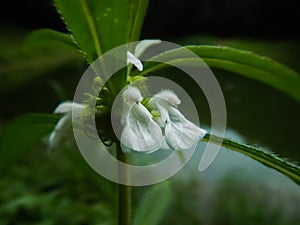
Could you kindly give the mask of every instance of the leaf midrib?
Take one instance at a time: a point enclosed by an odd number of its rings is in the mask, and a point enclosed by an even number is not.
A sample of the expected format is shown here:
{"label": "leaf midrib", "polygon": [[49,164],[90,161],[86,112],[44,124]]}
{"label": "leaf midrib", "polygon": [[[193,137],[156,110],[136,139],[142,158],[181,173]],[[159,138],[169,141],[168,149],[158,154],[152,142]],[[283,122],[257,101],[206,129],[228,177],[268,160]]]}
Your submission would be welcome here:
{"label": "leaf midrib", "polygon": [[87,0],[80,0],[81,6],[82,4],[83,12],[84,13],[86,20],[87,18],[87,23],[89,27],[89,29],[91,33],[92,37],[96,52],[98,56],[98,57],[102,55],[102,52],[100,44],[100,38],[99,38],[96,26],[90,12],[89,7],[86,1]]}

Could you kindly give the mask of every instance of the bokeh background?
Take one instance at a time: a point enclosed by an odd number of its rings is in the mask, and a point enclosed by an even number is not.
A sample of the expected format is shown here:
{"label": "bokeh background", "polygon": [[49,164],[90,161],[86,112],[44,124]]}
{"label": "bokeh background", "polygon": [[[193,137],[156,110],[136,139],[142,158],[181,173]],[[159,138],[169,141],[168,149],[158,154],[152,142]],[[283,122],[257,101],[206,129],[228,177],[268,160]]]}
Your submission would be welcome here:
{"label": "bokeh background", "polygon": [[[239,154],[222,149],[216,160],[206,171],[199,173],[197,168],[205,143],[200,143],[193,159],[182,171],[170,180],[171,187],[169,204],[164,214],[157,214],[161,224],[216,224],[221,225],[242,224],[299,224],[300,190],[296,184],[277,172]],[[78,152],[68,143],[58,151],[46,153],[46,138],[9,161],[2,152],[0,160],[0,224],[113,224],[115,217],[115,185],[102,178],[88,167]],[[299,25],[300,17],[296,0],[262,0],[151,0],[142,33],[142,38],[157,38],[182,44],[210,44],[226,46],[248,50],[270,57],[300,72],[300,36]],[[32,47],[25,44],[27,35],[35,29],[48,28],[66,32],[66,29],[50,0],[5,1],[1,3],[0,28],[0,135],[11,124],[15,117],[25,113],[51,113],[57,104],[64,100],[71,99],[79,79],[87,67],[81,55],[68,48],[50,43],[45,46]],[[221,70],[213,70],[224,93],[228,115],[228,128],[226,136],[243,143],[263,147],[295,162],[300,162],[300,145],[299,140],[300,110],[299,103],[280,92],[261,83]],[[205,99],[197,89],[190,93],[203,110],[200,114],[203,127],[210,129],[209,111]],[[133,202],[136,206],[151,187],[133,188],[134,196]],[[15,136],[11,140],[17,139],[25,133],[15,125]],[[155,199],[156,206],[164,203],[164,197]],[[14,151],[14,144],[0,151]],[[187,85],[185,80],[177,79],[178,84]],[[175,74],[179,72],[170,70],[162,72]]]}

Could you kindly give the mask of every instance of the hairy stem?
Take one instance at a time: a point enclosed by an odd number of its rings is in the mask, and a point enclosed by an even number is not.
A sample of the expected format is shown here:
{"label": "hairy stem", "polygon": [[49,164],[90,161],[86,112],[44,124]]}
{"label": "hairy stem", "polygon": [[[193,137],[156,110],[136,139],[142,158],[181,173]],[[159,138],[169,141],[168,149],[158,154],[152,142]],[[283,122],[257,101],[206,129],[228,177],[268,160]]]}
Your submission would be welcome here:
{"label": "hairy stem", "polygon": [[[131,187],[127,185],[123,185],[119,183],[117,184],[118,202],[118,225],[130,225],[131,223]],[[117,145],[117,159],[123,163],[127,163],[128,162],[128,158],[126,154],[124,154],[121,150],[119,142]],[[118,171],[120,180],[128,179],[129,174],[127,168],[123,169],[119,166]]]}

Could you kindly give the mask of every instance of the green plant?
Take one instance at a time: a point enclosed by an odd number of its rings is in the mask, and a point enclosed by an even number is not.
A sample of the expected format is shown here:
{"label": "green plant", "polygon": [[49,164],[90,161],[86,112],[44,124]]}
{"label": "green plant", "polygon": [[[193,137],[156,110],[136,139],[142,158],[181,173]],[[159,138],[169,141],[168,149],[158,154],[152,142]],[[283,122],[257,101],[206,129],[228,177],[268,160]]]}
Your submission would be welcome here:
{"label": "green plant", "polygon": [[[55,0],[55,4],[70,32],[67,34],[45,29],[33,32],[27,39],[27,45],[42,44],[46,41],[56,42],[77,49],[86,60],[88,64],[92,64],[96,59],[108,51],[120,45],[139,40],[142,26],[148,4],[148,0],[114,0],[110,1],[100,0]],[[264,83],[286,94],[295,100],[300,102],[300,78],[298,73],[287,67],[271,59],[246,51],[225,47],[204,45],[194,46],[185,47],[201,57],[210,67],[226,70]],[[52,115],[28,115],[19,117],[3,130],[0,143],[2,163],[0,171],[4,172],[14,160],[44,136],[52,131],[59,118]],[[225,148],[242,153],[284,174],[299,184],[300,180],[300,170],[298,166],[269,152],[227,139],[223,139],[212,134],[206,134],[201,141],[210,141],[221,144]],[[100,120],[103,121],[109,118],[112,104],[119,91],[136,79],[142,79],[150,73],[164,69],[169,66],[169,64],[145,62],[143,71],[134,70],[130,64],[126,71],[118,72],[117,76],[108,82],[106,88],[106,93],[100,93],[99,99]],[[133,224],[140,224],[140,221],[146,221],[150,224],[156,224],[169,202],[168,185],[161,185],[161,187],[155,187],[146,194],[133,218]],[[130,186],[118,185],[119,196],[119,224],[131,224]],[[158,193],[165,193],[161,207],[157,210],[150,210],[154,207],[151,198]],[[126,162],[128,156],[122,152],[119,147],[120,143],[116,142],[116,155],[119,160]],[[151,59],[175,55],[181,49],[174,49],[155,56]],[[174,61],[184,64],[194,63],[192,58],[174,58]],[[15,130],[23,130],[23,136],[15,141],[14,135]],[[106,134],[110,128],[104,127],[102,131]],[[114,140],[108,133],[108,139]],[[148,209],[153,215],[147,215]],[[14,151],[7,151],[10,147]]]}

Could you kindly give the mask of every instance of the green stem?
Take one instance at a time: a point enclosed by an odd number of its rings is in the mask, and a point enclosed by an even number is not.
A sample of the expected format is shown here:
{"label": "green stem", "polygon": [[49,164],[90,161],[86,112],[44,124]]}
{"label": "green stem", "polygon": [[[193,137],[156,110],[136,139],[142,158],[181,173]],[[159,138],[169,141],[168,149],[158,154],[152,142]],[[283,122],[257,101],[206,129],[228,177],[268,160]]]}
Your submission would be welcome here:
{"label": "green stem", "polygon": [[274,153],[270,152],[263,151],[246,145],[237,143],[225,138],[222,138],[211,134],[207,134],[203,137],[202,141],[207,142],[214,144],[218,144],[222,143],[221,146],[228,149],[241,153],[258,161],[269,167],[274,169],[284,174],[297,183],[300,184],[300,167],[290,162],[275,155]]}
{"label": "green stem", "polygon": [[[130,225],[131,223],[131,187],[127,185],[117,184],[118,200],[118,225]],[[122,152],[119,142],[117,145],[117,158],[118,160],[124,162],[122,163],[127,163],[128,161],[128,156]],[[124,169],[118,168],[118,172],[120,177],[125,177],[125,179],[128,179],[129,174],[128,173],[128,169]]]}

